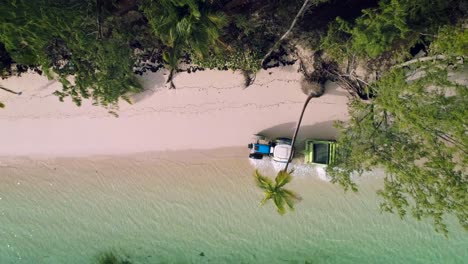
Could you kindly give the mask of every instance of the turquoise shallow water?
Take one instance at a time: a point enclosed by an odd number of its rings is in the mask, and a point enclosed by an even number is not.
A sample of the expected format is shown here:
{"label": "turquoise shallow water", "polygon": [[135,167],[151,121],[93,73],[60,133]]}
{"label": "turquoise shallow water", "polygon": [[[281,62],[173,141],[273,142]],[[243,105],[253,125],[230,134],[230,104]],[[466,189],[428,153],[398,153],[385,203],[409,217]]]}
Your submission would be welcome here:
{"label": "turquoise shallow water", "polygon": [[289,187],[302,195],[303,199],[295,212],[282,216],[277,215],[272,205],[258,206],[261,194],[254,185],[252,177],[253,168],[241,151],[220,150],[216,151],[141,155],[129,157],[39,160],[19,159],[0,160],[0,263],[92,263],[99,252],[113,250],[128,257],[132,263],[468,263],[468,236],[456,223],[450,226],[451,235],[448,239],[434,232],[430,224],[409,219],[402,221],[394,215],[380,214],[378,207],[379,199],[374,192],[380,185],[380,179],[362,179],[360,193],[344,193],[341,189],[306,173],[299,175]]}

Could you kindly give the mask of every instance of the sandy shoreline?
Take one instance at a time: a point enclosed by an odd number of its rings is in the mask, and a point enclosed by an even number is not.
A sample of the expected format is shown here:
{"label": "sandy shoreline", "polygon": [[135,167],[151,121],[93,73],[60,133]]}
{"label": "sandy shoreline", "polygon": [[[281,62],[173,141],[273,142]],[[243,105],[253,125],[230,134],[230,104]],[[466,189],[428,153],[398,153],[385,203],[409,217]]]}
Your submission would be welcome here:
{"label": "sandy shoreline", "polygon": [[[1,86],[24,93],[20,96],[4,93],[0,94],[0,100],[6,104],[6,108],[0,111],[0,156],[69,156],[116,155],[155,151],[220,148],[246,145],[250,141],[252,134],[261,132],[271,137],[292,135],[294,126],[305,98],[299,87],[300,74],[294,65],[260,72],[254,85],[246,89],[242,89],[243,80],[241,74],[224,71],[206,71],[189,74],[180,72],[175,79],[177,90],[169,90],[164,86],[165,72],[144,74],[140,79],[147,91],[133,97],[134,104],[121,103],[117,118],[111,115],[104,108],[92,106],[90,101],[83,102],[83,106],[77,107],[68,99],[63,103],[50,93],[60,88],[60,84],[35,74],[25,74],[20,78],[15,77],[0,81]],[[334,120],[345,120],[347,116],[347,93],[332,83],[328,83],[326,95],[311,101],[304,118],[303,129],[300,133],[302,137],[334,138],[336,133],[332,126]]]}

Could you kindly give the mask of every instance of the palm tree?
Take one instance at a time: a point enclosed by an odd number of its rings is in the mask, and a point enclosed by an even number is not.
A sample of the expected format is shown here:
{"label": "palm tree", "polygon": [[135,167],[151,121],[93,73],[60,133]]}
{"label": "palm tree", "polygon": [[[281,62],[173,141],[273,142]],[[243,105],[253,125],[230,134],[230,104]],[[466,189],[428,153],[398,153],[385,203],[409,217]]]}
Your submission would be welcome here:
{"label": "palm tree", "polygon": [[301,8],[296,15],[287,31],[283,34],[279,40],[271,47],[269,51],[263,58],[261,64],[263,66],[268,58],[271,56],[272,52],[278,48],[284,39],[288,38],[287,37],[291,32],[297,22],[303,15],[309,6],[309,4],[310,0],[304,0],[304,2]]}
{"label": "palm tree", "polygon": [[[291,151],[290,156],[286,164],[284,169],[279,172],[275,179],[275,183],[273,183],[271,179],[262,175],[256,170],[254,174],[257,185],[260,188],[264,191],[265,195],[260,204],[264,205],[268,200],[272,199],[276,205],[278,213],[282,215],[286,213],[286,204],[290,210],[294,210],[294,204],[302,199],[293,191],[285,189],[284,186],[292,180],[292,170],[288,172],[288,168],[293,156],[293,151]],[[324,83],[318,79],[305,75],[301,83],[301,88],[304,93],[308,95],[308,96],[304,104],[298,121],[295,130],[292,140],[291,145],[294,146],[303,117],[306,107],[307,109],[308,104],[312,98],[319,97],[324,94]]]}
{"label": "palm tree", "polygon": [[174,89],[173,78],[178,66],[180,57],[183,55],[184,51],[190,51],[192,55],[202,58],[209,54],[210,50],[216,50],[220,42],[219,37],[221,28],[225,25],[225,17],[220,13],[213,12],[206,0],[161,0],[155,1],[149,0],[145,0],[142,4],[141,8],[145,14],[155,34],[167,48],[163,53],[163,59],[170,71],[167,83],[170,83],[170,87]]}
{"label": "palm tree", "polygon": [[278,213],[282,215],[286,213],[287,206],[290,210],[294,210],[294,204],[301,199],[299,195],[292,191],[284,188],[284,186],[292,180],[291,172],[288,173],[284,170],[280,171],[276,177],[274,184],[271,179],[267,177],[262,175],[256,170],[254,174],[256,180],[257,186],[263,190],[265,195],[260,204],[263,205],[270,199],[274,202],[277,208]]}

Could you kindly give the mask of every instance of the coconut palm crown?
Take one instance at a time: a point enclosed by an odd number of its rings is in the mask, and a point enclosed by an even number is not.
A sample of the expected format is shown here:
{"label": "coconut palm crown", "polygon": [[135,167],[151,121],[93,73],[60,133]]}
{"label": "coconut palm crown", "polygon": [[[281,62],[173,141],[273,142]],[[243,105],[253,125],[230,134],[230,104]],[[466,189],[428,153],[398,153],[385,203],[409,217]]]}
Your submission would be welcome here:
{"label": "coconut palm crown", "polygon": [[260,173],[257,169],[254,174],[257,186],[263,190],[265,195],[260,204],[264,205],[267,201],[272,200],[277,208],[278,213],[282,215],[286,213],[288,207],[293,212],[295,203],[301,200],[300,196],[294,192],[290,190],[284,188],[284,186],[292,180],[291,172],[287,172],[283,170],[279,172],[276,177],[274,182],[269,178],[260,174]]}
{"label": "coconut palm crown", "polygon": [[168,48],[163,54],[163,58],[170,71],[168,82],[171,82],[171,87],[173,88],[172,78],[182,56],[184,52],[188,51],[193,55],[202,58],[208,55],[210,51],[209,47],[216,48],[220,42],[219,37],[221,28],[227,23],[225,17],[220,13],[212,11],[208,2],[204,0],[161,0],[155,1],[149,0],[145,0],[142,9],[146,16],[156,37],[162,41]]}

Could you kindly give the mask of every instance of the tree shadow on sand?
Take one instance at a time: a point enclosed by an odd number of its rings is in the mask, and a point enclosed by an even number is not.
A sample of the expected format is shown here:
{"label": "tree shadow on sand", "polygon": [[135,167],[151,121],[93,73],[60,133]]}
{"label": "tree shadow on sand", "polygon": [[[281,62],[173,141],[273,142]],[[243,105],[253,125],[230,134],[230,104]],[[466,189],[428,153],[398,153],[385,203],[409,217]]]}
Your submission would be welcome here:
{"label": "tree shadow on sand", "polygon": [[159,71],[155,73],[144,73],[141,77],[139,76],[137,77],[142,86],[144,90],[143,92],[136,94],[130,96],[130,99],[134,104],[142,101],[150,97],[159,89],[165,88],[165,78],[164,73],[163,71]]}
{"label": "tree shadow on sand", "polygon": [[337,82],[333,82],[328,80],[325,84],[325,93],[323,94],[327,95],[328,94],[338,96],[349,96],[349,91],[348,93],[345,89],[341,88]]}

